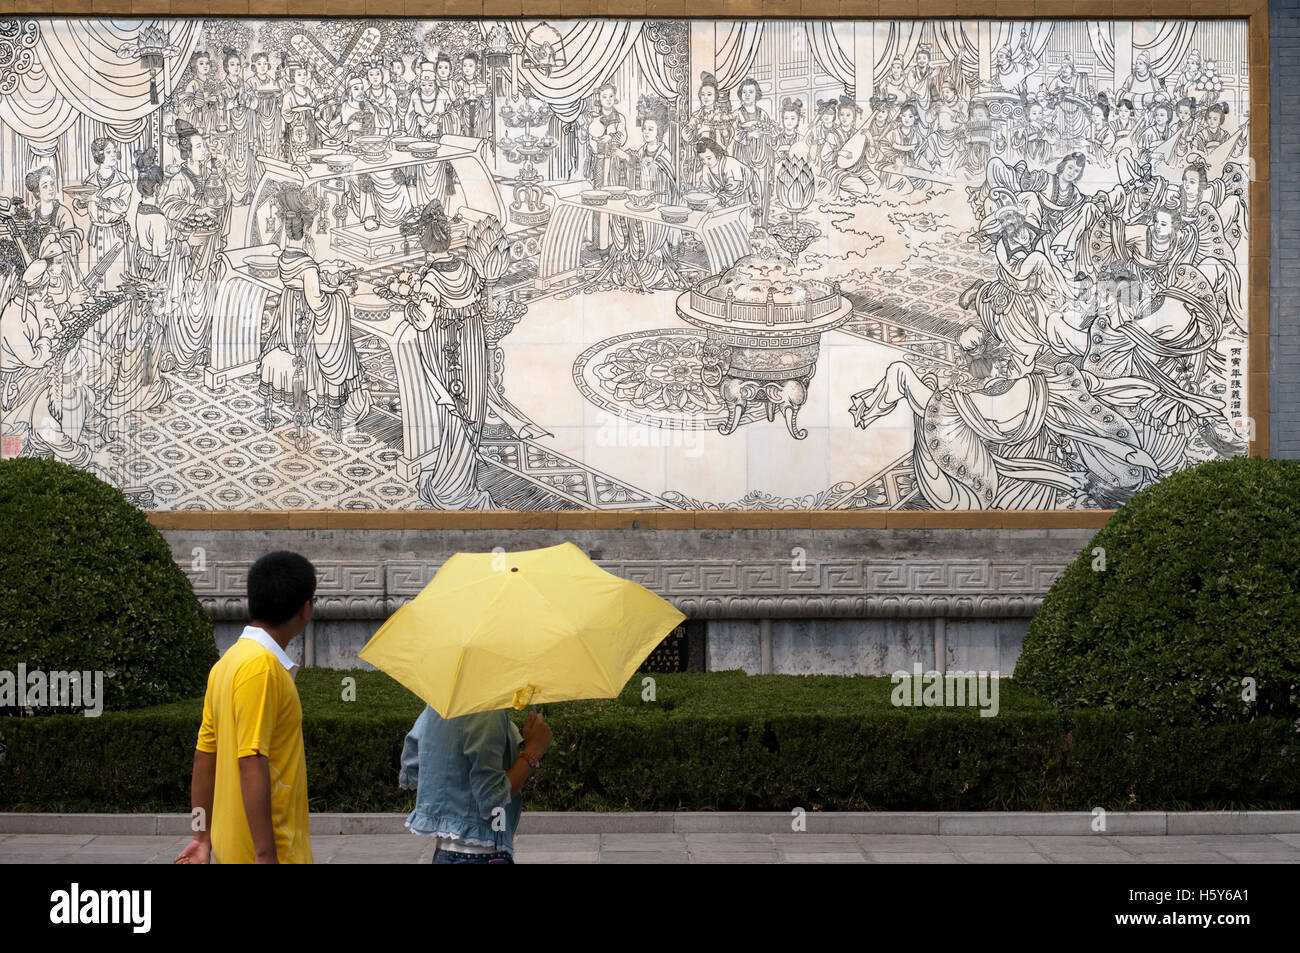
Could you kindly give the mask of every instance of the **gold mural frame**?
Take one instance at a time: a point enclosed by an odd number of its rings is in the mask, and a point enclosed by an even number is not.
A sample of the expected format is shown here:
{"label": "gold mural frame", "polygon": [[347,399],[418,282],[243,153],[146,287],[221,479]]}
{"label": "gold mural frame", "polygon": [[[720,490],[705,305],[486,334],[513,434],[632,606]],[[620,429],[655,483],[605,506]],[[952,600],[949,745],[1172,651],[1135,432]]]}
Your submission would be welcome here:
{"label": "gold mural frame", "polygon": [[[697,19],[894,19],[921,18],[1078,19],[1227,18],[1248,20],[1253,176],[1250,187],[1250,312],[1248,394],[1254,429],[1249,456],[1268,457],[1270,265],[1270,132],[1269,37],[1267,0],[796,0],[414,0],[13,0],[0,0],[0,15],[58,16],[347,17],[491,18],[598,17]],[[151,523],[161,529],[192,530],[459,530],[840,529],[1058,529],[1103,527],[1115,510],[1014,511],[996,510],[943,511],[729,510],[623,511],[432,511],[246,510],[149,512]]]}

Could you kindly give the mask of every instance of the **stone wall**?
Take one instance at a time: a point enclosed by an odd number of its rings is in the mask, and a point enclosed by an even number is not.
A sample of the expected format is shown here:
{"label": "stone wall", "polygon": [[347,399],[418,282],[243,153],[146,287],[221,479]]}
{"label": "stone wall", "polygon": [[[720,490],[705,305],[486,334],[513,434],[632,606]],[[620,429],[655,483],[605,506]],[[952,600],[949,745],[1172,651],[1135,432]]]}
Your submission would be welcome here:
{"label": "stone wall", "polygon": [[1086,547],[1094,529],[790,530],[513,530],[507,533],[446,530],[164,530],[175,555],[216,624],[218,645],[223,649],[237,636],[247,618],[246,573],[254,558],[275,549],[292,549],[312,560],[321,577],[312,629],[292,649],[303,664],[339,668],[358,667],[357,652],[392,612],[418,593],[453,552],[537,548],[572,540],[608,571],[639,582],[668,599],[688,616],[691,637],[703,639],[702,663],[710,669],[740,668],[750,672],[887,674],[915,663],[1011,672],[1029,619],[1060,572]]}

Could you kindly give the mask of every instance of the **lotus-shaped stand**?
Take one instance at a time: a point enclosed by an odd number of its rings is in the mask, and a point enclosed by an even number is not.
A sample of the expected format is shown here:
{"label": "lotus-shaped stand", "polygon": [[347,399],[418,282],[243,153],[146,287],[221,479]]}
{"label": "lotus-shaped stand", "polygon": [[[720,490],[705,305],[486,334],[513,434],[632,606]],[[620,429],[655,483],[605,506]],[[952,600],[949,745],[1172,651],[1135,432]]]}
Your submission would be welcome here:
{"label": "lotus-shaped stand", "polygon": [[791,259],[792,264],[796,263],[798,258],[821,232],[817,227],[809,223],[799,223],[799,215],[807,209],[815,197],[815,176],[809,164],[801,157],[786,155],[777,165],[775,172],[776,195],[778,203],[790,213],[790,220],[769,227],[768,232]]}
{"label": "lotus-shaped stand", "polygon": [[800,223],[793,214],[791,220],[770,226],[768,232],[778,245],[790,257],[792,265],[797,263],[798,258],[821,233],[816,226],[806,222]]}

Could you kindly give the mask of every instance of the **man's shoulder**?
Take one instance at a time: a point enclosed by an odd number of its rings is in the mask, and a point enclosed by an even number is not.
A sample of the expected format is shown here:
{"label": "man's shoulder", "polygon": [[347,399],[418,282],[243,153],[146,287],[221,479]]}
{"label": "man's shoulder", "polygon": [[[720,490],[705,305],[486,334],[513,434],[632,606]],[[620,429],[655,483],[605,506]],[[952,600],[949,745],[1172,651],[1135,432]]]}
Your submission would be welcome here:
{"label": "man's shoulder", "polygon": [[238,679],[275,671],[276,667],[283,668],[270,650],[252,639],[239,637],[226,651],[214,666],[214,671],[229,671]]}

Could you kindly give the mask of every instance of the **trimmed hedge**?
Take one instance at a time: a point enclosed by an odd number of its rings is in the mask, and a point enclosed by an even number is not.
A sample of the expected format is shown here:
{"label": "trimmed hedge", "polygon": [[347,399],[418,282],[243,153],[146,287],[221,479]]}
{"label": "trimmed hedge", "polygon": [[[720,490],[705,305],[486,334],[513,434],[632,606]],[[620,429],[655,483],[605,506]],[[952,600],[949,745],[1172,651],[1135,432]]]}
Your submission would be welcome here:
{"label": "trimmed hedge", "polygon": [[[525,808],[531,810],[879,810],[1020,810],[1293,809],[1300,805],[1300,739],[1290,722],[1271,718],[1208,727],[1163,725],[1144,712],[1057,712],[1003,679],[998,717],[981,718],[977,710],[897,709],[889,704],[890,679],[819,676],[746,676],[742,673],[656,675],[657,701],[641,701],[641,675],[633,679],[617,701],[558,704],[545,709],[556,739],[540,773],[525,787]],[[194,700],[137,712],[0,721],[0,810],[131,812],[188,810],[191,765],[202,702]],[[303,706],[310,806],[313,811],[408,811],[415,795],[396,786],[402,740],[424,706],[381,673],[305,670],[298,677]],[[356,677],[358,702],[341,702],[341,677]]]}
{"label": "trimmed hedge", "polygon": [[[1030,624],[1014,674],[1021,687],[1061,707],[1142,710],[1166,722],[1205,723],[1248,721],[1261,715],[1293,720],[1300,718],[1300,462],[1244,458],[1206,464],[1171,475],[1128,501],[1095,537],[1051,589]],[[1255,702],[1242,700],[1244,678],[1253,678],[1258,692]],[[1095,549],[1104,549],[1105,571],[1093,570]]]}
{"label": "trimmed hedge", "polygon": [[[209,669],[218,659],[212,625],[161,534],[120,491],[88,473],[57,461],[37,458],[13,458],[0,463],[0,670],[17,673],[20,663],[30,672],[103,671],[103,710],[136,708],[203,694]],[[0,707],[0,715],[23,714],[22,708]]]}

